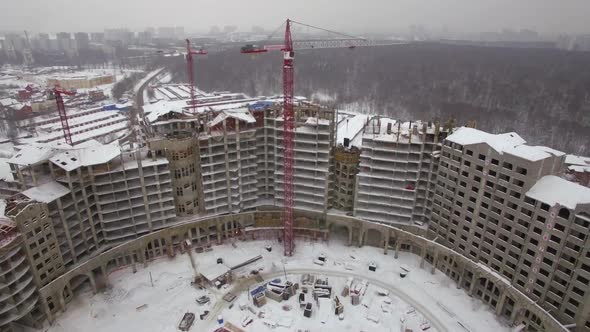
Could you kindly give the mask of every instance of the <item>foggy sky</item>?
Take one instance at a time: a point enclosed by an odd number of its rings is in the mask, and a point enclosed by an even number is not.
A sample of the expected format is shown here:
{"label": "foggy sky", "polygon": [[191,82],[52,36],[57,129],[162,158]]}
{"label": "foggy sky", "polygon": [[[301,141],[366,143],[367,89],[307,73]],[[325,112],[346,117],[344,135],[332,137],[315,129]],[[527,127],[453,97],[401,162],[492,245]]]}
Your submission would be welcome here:
{"label": "foggy sky", "polygon": [[278,26],[287,17],[307,23],[349,32],[390,32],[407,30],[408,26],[415,24],[434,30],[445,29],[453,33],[468,33],[486,31],[497,31],[504,28],[519,29],[533,29],[545,34],[574,33],[590,33],[590,22],[587,18],[590,11],[590,0],[363,0],[176,0],[0,0],[0,30],[20,30],[56,32],[61,31],[101,31],[105,28],[127,27],[133,30],[141,30],[150,26],[184,26],[187,32],[208,30],[210,26],[236,25],[242,30],[249,30],[254,24],[271,29]]}

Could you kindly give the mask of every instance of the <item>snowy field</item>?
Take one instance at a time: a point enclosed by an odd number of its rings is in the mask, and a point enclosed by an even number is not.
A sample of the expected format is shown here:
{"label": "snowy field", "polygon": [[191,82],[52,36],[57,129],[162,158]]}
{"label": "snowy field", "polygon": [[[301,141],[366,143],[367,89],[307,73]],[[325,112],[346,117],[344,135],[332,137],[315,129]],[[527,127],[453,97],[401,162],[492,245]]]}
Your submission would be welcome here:
{"label": "snowy field", "polygon": [[[505,323],[498,321],[490,308],[477,299],[471,298],[451,280],[439,271],[432,275],[428,264],[421,270],[419,256],[402,252],[396,260],[391,252],[384,256],[382,249],[370,247],[347,247],[341,242],[333,239],[328,243],[297,241],[295,257],[283,258],[280,243],[269,241],[235,242],[235,247],[229,243],[213,247],[212,251],[193,255],[197,264],[197,269],[206,270],[215,265],[218,258],[222,258],[227,266],[231,266],[261,254],[263,259],[238,270],[232,284],[221,288],[199,289],[191,285],[194,272],[187,254],[178,255],[173,259],[162,257],[153,261],[144,269],[139,263],[137,273],[132,273],[131,268],[126,268],[110,273],[108,289],[93,296],[89,289],[79,293],[47,331],[54,332],[83,331],[178,331],[178,325],[185,311],[196,314],[195,322],[190,331],[209,332],[220,326],[217,322],[218,316],[246,331],[334,331],[403,331],[402,327],[419,331],[425,322],[432,327],[427,331],[470,331],[497,332],[510,330]],[[330,303],[319,308],[313,299],[313,313],[311,318],[304,317],[296,296],[279,304],[268,297],[266,306],[257,309],[248,298],[248,290],[261,284],[249,273],[257,269],[265,281],[278,278],[300,284],[302,275],[311,274],[318,278],[327,279],[333,287],[332,297],[337,295],[344,306],[344,317],[341,321],[332,311]],[[367,281],[368,288],[360,305],[352,306],[350,296],[340,296],[344,285],[351,278],[358,282]],[[324,266],[313,264],[314,259],[323,253],[328,259]],[[221,298],[229,291],[238,297],[231,304]],[[195,299],[206,294],[211,300],[208,304],[198,305]],[[243,329],[242,322],[246,316],[254,320]],[[369,271],[368,266],[372,261],[378,266],[375,272]],[[405,278],[399,277],[403,267],[410,271]],[[206,310],[211,313],[203,320],[198,317]],[[272,245],[272,253],[265,250],[265,245]],[[286,304],[290,307],[289,311],[282,307]]]}

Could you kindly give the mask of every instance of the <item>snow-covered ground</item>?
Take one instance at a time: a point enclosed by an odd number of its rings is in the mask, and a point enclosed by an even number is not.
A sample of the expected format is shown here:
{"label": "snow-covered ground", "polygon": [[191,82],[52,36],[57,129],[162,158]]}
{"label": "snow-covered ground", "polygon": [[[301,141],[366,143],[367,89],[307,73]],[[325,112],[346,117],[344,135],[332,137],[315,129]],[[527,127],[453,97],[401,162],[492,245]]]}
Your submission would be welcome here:
{"label": "snow-covered ground", "polygon": [[[198,269],[204,270],[216,264],[217,258],[223,258],[226,265],[231,266],[260,254],[263,259],[237,271],[235,280],[229,287],[218,290],[214,288],[201,290],[191,285],[194,272],[187,254],[178,255],[173,259],[162,257],[152,262],[145,268],[139,266],[135,275],[129,267],[115,271],[109,277],[110,288],[96,295],[87,290],[76,296],[67,309],[47,331],[54,332],[76,331],[83,327],[85,331],[178,331],[178,325],[185,312],[195,313],[196,319],[191,331],[213,331],[218,327],[217,318],[220,314],[225,321],[240,327],[244,317],[249,316],[254,320],[244,331],[295,331],[299,329],[313,331],[399,331],[403,326],[419,332],[426,321],[431,325],[430,331],[510,331],[505,323],[498,321],[492,310],[480,301],[470,297],[451,280],[438,270],[433,276],[427,263],[424,269],[419,268],[419,256],[402,252],[395,260],[392,253],[384,256],[382,249],[370,247],[357,248],[344,246],[343,241],[332,240],[328,243],[297,241],[296,254],[290,258],[283,257],[281,244],[270,241],[236,241],[234,248],[230,243],[213,247],[212,251],[194,255]],[[259,285],[249,272],[257,269],[266,281],[277,278],[298,282],[303,274],[312,274],[319,278],[326,278],[333,287],[333,296],[337,294],[344,305],[344,319],[340,320],[331,310],[318,309],[314,300],[312,318],[305,318],[295,296],[287,302],[279,303],[269,299],[264,307],[256,308],[248,299],[247,290]],[[351,277],[358,281],[366,280],[369,286],[362,304],[353,307],[350,297],[340,294],[347,279]],[[312,262],[321,252],[327,256],[327,263],[322,267]],[[198,305],[195,300],[204,294],[211,298],[210,304]],[[231,305],[222,298],[228,291],[238,296]],[[404,279],[399,276],[402,266],[410,271]],[[376,272],[368,271],[370,261],[378,265]],[[202,321],[198,315],[209,309],[210,314]],[[377,289],[387,290],[390,295],[378,296]],[[282,325],[274,328],[265,325],[265,321]],[[272,252],[267,252],[264,245],[272,245]],[[283,310],[283,304],[290,304],[290,310]],[[258,318],[260,311],[264,311],[264,318]]]}

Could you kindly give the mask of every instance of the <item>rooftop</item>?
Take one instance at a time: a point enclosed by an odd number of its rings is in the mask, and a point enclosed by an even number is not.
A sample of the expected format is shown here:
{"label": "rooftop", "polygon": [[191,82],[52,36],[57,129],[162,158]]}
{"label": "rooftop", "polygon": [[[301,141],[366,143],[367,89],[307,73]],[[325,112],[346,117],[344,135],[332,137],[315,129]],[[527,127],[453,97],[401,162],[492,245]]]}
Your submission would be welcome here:
{"label": "rooftop", "polygon": [[107,145],[93,146],[81,149],[65,151],[52,157],[49,161],[67,171],[71,171],[80,167],[84,167],[94,165],[107,163],[114,158],[120,155],[120,146],[113,144],[109,144]]}
{"label": "rooftop", "polygon": [[526,141],[516,133],[491,134],[477,129],[466,127],[461,127],[446,138],[447,140],[464,146],[468,145],[484,143],[488,145],[501,154],[506,153],[531,161],[537,161],[554,156],[562,157],[566,153],[542,146],[533,146],[525,145]]}
{"label": "rooftop", "polygon": [[60,184],[55,181],[51,181],[37,187],[34,187],[22,192],[22,194],[31,199],[40,202],[45,203],[49,203],[71,192],[69,189]]}
{"label": "rooftop", "polygon": [[558,204],[574,210],[578,204],[590,204],[590,188],[574,183],[553,175],[549,175],[541,178],[535,184],[526,194],[529,197],[547,204],[551,206]]}

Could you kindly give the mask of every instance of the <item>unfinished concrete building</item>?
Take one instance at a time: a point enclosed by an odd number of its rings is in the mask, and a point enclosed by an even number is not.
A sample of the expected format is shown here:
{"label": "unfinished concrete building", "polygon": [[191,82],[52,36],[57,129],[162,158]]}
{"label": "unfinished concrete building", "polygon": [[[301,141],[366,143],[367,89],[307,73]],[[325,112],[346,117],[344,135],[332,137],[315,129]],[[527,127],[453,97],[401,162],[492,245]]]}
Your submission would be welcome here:
{"label": "unfinished concrete building", "polygon": [[147,151],[135,150],[123,151],[118,145],[102,145],[98,144],[86,148],[58,150],[52,149],[37,157],[33,166],[21,167],[19,163],[24,155],[17,155],[10,161],[16,177],[25,181],[21,186],[26,188],[35,183],[39,184],[18,194],[26,198],[47,204],[65,265],[70,266],[84,260],[103,248],[169,225],[176,218],[170,183],[170,175],[166,159],[161,158],[153,160],[147,159]]}
{"label": "unfinished concrete building", "polygon": [[348,146],[349,142],[348,140],[345,145],[339,146],[335,149],[334,156],[334,189],[332,207],[341,211],[348,213],[352,213],[354,208],[354,203],[356,183],[356,176],[359,171],[360,157],[360,148]]}
{"label": "unfinished concrete building", "polygon": [[52,221],[46,204],[37,202],[25,201],[9,201],[7,207],[7,214],[15,223],[20,234],[23,234],[23,247],[28,260],[30,264],[36,286],[40,288],[65,272],[65,267]]}
{"label": "unfinished concrete building", "polygon": [[401,224],[426,223],[430,216],[429,196],[433,188],[436,169],[434,159],[440,147],[439,142],[445,137],[435,125],[420,122],[407,122],[403,123],[387,118],[373,117],[366,126],[362,140],[362,150],[360,158],[360,172],[357,176],[357,182],[354,215],[367,220],[384,223]]}
{"label": "unfinished concrete building", "polygon": [[35,277],[23,246],[23,235],[19,233],[15,223],[11,220],[4,216],[4,202],[2,202],[0,222],[0,332],[12,332],[15,323],[22,323],[32,326],[39,326],[45,317],[38,307],[39,298],[35,282]]}
{"label": "unfinished concrete building", "polygon": [[209,214],[226,213],[236,213],[249,210],[255,207],[257,202],[257,157],[256,153],[257,147],[257,122],[248,109],[236,109],[234,110],[225,110],[219,113],[208,124],[207,132],[199,136],[199,141],[202,179],[203,179],[203,193],[205,205],[205,213]]}
{"label": "unfinished concrete building", "polygon": [[[293,201],[295,207],[320,212],[326,212],[330,205],[330,197],[332,197],[333,183],[332,169],[333,165],[333,159],[332,148],[335,143],[335,110],[303,103],[295,107],[294,142],[294,153],[293,178],[294,194]],[[274,150],[273,154],[274,160],[274,194],[275,198],[274,205],[282,206],[284,198],[283,135],[283,118],[281,113],[271,121],[270,125],[274,128]]]}
{"label": "unfinished concrete building", "polygon": [[[259,101],[243,107],[232,108],[233,104],[196,115],[188,113],[186,103],[169,103],[165,108],[152,110],[146,118],[150,124],[152,136],[148,141],[153,156],[167,155],[174,175],[173,184],[176,197],[175,204],[179,215],[196,213],[210,214],[234,213],[251,210],[261,205],[282,206],[283,176],[282,151],[283,123],[281,109],[270,101]],[[325,212],[329,206],[333,181],[331,173],[332,157],[332,147],[334,143],[334,111],[307,103],[300,103],[295,109],[297,121],[295,136],[295,202],[301,206]]]}
{"label": "unfinished concrete building", "polygon": [[[590,212],[590,190],[552,175],[559,174],[564,164],[565,154],[545,147],[536,147],[525,145],[525,141],[514,133],[494,135],[468,128],[462,128],[446,139],[442,151],[432,212],[431,230],[439,236],[447,246],[477,262],[484,264],[500,275],[566,324],[575,323],[589,330],[590,295],[588,285],[590,278],[589,238]],[[475,286],[474,295],[494,305],[503,301],[496,289],[485,287],[485,280],[481,280],[484,284]],[[517,313],[519,309],[508,302],[502,309]],[[541,326],[535,324],[534,316],[529,331],[541,331]]]}

